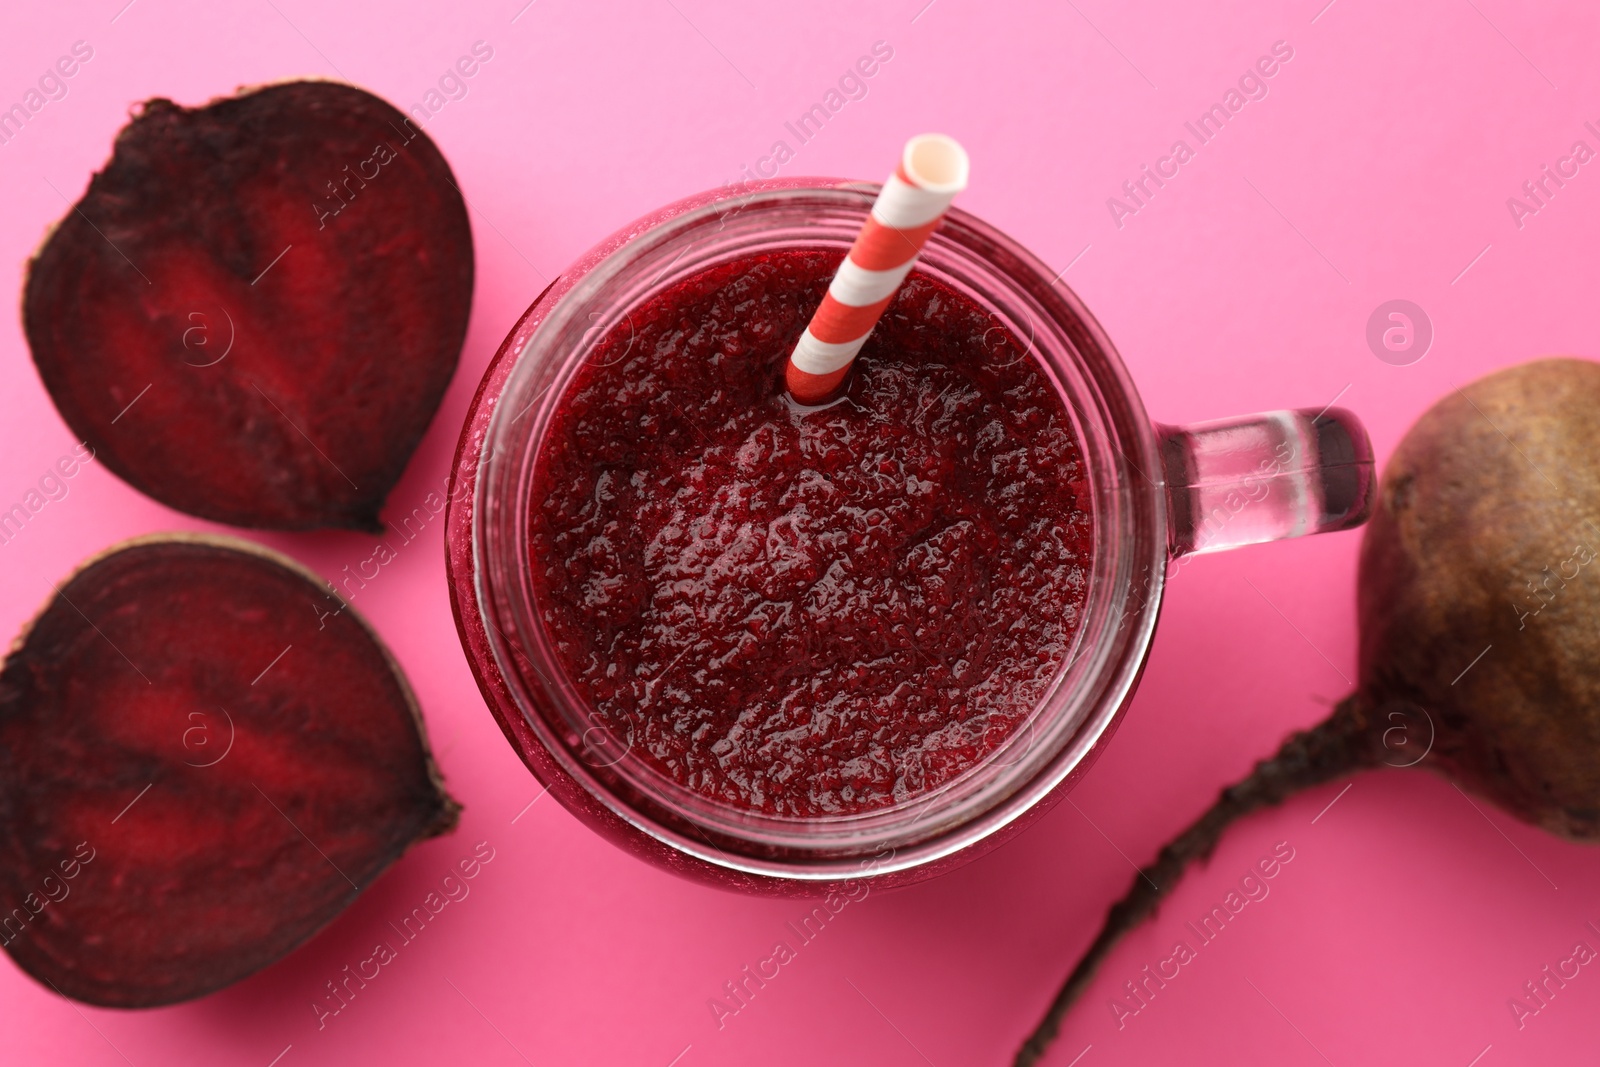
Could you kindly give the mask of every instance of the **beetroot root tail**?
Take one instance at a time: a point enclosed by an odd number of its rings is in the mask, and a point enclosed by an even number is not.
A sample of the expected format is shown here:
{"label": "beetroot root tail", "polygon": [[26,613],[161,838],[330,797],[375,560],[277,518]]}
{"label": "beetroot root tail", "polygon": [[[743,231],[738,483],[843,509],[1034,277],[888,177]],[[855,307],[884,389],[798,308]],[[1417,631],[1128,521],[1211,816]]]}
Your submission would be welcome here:
{"label": "beetroot root tail", "polygon": [[1366,717],[1356,695],[1342,701],[1329,718],[1309,729],[1292,734],[1272,757],[1259,762],[1248,777],[1224,789],[1214,804],[1162,850],[1155,862],[1140,871],[1125,896],[1110,908],[1098,935],[1066,980],[1038,1025],[1023,1043],[1014,1060],[1014,1067],[1029,1067],[1038,1062],[1057,1035],[1066,1012],[1089,986],[1100,966],[1126,934],[1150,917],[1193,862],[1210,858],[1226,829],[1239,819],[1262,808],[1276,806],[1295,794],[1372,764],[1366,739]]}

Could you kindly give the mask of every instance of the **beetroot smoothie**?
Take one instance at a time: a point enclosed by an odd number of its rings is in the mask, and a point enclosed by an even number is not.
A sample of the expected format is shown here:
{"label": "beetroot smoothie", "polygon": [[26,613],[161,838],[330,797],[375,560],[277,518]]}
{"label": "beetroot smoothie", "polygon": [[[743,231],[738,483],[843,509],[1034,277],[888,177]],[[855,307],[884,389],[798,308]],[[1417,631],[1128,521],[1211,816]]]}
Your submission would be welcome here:
{"label": "beetroot smoothie", "polygon": [[1093,530],[1080,448],[1061,398],[1027,348],[968,297],[914,272],[865,345],[842,399],[822,409],[797,410],[782,393],[783,364],[842,258],[838,252],[795,250],[752,257],[704,271],[644,303],[602,340],[568,389],[540,446],[528,525],[535,603],[558,660],[608,730],[661,774],[700,795],[740,809],[803,819],[862,813],[914,798],[977,765],[1026,719],[1069,652],[1086,596]]}

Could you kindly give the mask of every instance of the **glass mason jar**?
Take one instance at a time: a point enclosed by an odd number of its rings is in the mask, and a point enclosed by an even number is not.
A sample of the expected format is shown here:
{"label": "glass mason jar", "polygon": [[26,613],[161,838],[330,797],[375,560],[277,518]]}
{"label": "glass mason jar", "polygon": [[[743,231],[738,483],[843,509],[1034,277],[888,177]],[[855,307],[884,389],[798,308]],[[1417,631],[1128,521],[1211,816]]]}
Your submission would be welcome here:
{"label": "glass mason jar", "polygon": [[899,804],[858,814],[803,819],[760,814],[708,799],[655,771],[591,709],[560,666],[539,619],[527,545],[531,477],[543,434],[570,381],[608,331],[628,328],[630,310],[689,276],[730,260],[784,248],[848,250],[879,191],[877,184],[813,180],[768,183],[687,198],[633,224],[592,249],[543,293],[517,322],[485,374],[465,422],[454,467],[445,533],[451,597],[463,646],[486,701],[515,750],[554,796],[591,827],[639,856],[718,885],[758,892],[817,895],[854,879],[885,887],[920,880],[965,862],[1013,835],[1065,793],[1104,745],[1136,687],[1153,634],[1169,563],[1178,556],[1357,526],[1369,512],[1375,479],[1370,445],[1360,424],[1344,410],[1289,410],[1179,427],[1152,425],[1118,355],[1090,313],[1052,271],[1012,240],[969,214],[954,209],[929,241],[916,267],[968,295],[1028,346],[1064,399],[1080,444],[1094,512],[1091,579],[1074,647],[1023,726],[977,765],[932,791]]}

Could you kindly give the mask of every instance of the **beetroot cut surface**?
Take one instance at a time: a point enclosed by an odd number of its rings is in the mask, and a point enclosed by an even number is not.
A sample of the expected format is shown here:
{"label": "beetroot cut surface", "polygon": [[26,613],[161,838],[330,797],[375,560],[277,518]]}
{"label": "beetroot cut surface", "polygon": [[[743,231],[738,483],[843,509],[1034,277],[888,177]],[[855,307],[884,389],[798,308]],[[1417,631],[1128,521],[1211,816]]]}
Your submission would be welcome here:
{"label": "beetroot cut surface", "polygon": [[24,326],[37,368],[63,419],[109,468],[137,489],[178,510],[215,521],[268,529],[378,528],[378,511],[426,429],[453,374],[465,335],[473,282],[473,248],[465,204],[441,152],[401,112],[361,88],[329,82],[295,82],[258,89],[191,110],[162,99],[149,100],[117,137],[112,157],[31,262],[24,296]]}
{"label": "beetroot cut surface", "polygon": [[417,840],[452,830],[460,807],[441,788],[409,685],[364,622],[307,572],[275,555],[234,540],[168,536],[132,542],[91,561],[62,585],[14,648],[0,673],[0,943],[24,971],[65,996],[96,1005],[141,1008],[192,999],[237,981],[282,957],[326,925]]}

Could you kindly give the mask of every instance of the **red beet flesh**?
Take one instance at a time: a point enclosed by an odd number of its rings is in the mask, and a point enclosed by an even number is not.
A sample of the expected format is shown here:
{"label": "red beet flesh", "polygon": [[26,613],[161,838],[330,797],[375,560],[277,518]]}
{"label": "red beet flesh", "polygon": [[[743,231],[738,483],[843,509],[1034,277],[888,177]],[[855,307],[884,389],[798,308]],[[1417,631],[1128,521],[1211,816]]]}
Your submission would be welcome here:
{"label": "red beet flesh", "polygon": [[678,784],[733,807],[800,819],[856,814],[911,799],[974,767],[1024,721],[1069,652],[1087,590],[1093,525],[1080,450],[1063,402],[1026,348],[979,305],[928,276],[914,275],[891,304],[859,357],[841,402],[818,410],[798,411],[782,396],[783,363],[829,283],[839,255],[797,250],[757,256],[705,271],[650,301],[607,338],[566,394],[541,449],[530,522],[536,602],[563,665],[616,737]]}
{"label": "red beet flesh", "polygon": [[149,1007],[198,997],[248,975],[283,956],[329,922],[413,842],[453,828],[458,806],[442,791],[407,682],[365,625],[309,575],[241,542],[168,538],[139,541],[94,560],[65,583],[25,634],[0,672],[0,943],[23,970],[64,995],[95,1005]]}
{"label": "red beet flesh", "polygon": [[298,82],[263,88],[192,110],[154,99],[119,133],[112,158],[31,263],[24,299],[24,325],[38,371],[64,420],[109,468],[137,489],[178,510],[219,522],[270,529],[377,528],[380,507],[428,425],[454,370],[465,334],[473,281],[472,240],[464,202],[438,149],[391,105],[358,88],[329,82]]}

